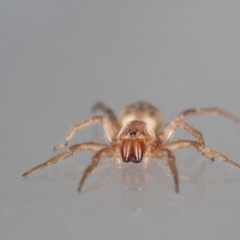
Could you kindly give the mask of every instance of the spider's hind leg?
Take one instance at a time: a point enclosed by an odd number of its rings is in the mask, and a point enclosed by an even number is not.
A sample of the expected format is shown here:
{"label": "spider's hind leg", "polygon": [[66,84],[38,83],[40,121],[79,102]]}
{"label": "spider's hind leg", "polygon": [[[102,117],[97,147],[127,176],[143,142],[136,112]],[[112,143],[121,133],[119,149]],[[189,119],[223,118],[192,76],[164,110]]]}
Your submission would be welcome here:
{"label": "spider's hind leg", "polygon": [[111,138],[118,136],[117,135],[119,131],[119,127],[118,123],[117,118],[113,110],[103,103],[102,102],[98,102],[93,106],[92,110],[94,111],[98,109],[102,110],[107,116],[107,118],[108,118],[110,122],[112,127],[111,127],[110,131],[111,131],[110,135],[114,137]]}
{"label": "spider's hind leg", "polygon": [[107,114],[107,116],[112,120],[110,121],[115,123],[113,124],[117,124],[117,119],[115,114],[114,111],[107,106],[103,103],[102,102],[98,102],[93,106],[92,110],[94,111],[98,109],[102,110],[103,112]]}

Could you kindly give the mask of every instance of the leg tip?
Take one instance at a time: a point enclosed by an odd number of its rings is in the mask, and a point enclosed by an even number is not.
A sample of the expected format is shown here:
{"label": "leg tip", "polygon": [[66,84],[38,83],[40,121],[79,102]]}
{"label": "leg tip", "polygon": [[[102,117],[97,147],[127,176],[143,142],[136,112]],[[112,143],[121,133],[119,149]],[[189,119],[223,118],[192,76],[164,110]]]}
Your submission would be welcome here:
{"label": "leg tip", "polygon": [[68,144],[66,143],[62,143],[60,144],[59,144],[55,146],[54,146],[53,150],[56,150],[64,147]]}
{"label": "leg tip", "polygon": [[26,172],[21,176],[23,177],[25,177],[30,173]]}
{"label": "leg tip", "polygon": [[58,145],[54,146],[53,149],[54,151],[60,148],[60,146]]}

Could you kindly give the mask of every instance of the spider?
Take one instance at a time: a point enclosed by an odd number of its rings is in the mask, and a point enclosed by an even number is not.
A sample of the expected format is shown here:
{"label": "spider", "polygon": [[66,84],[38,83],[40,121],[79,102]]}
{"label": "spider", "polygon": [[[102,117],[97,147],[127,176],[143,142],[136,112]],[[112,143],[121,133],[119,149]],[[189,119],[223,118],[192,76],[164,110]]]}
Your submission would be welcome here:
{"label": "spider", "polygon": [[[121,168],[123,162],[129,162],[138,163],[143,161],[143,167],[148,167],[152,158],[161,158],[166,157],[172,174],[175,186],[175,191],[179,192],[178,170],[176,165],[174,152],[180,149],[192,147],[211,160],[218,159],[221,161],[229,163],[240,169],[240,165],[222,154],[205,146],[203,135],[196,129],[184,121],[188,116],[203,115],[201,114],[221,115],[238,123],[240,122],[239,118],[223,110],[216,107],[189,109],[184,111],[179,114],[168,124],[160,131],[162,124],[162,116],[159,110],[152,105],[146,102],[136,102],[126,107],[120,114],[118,119],[112,110],[104,104],[100,102],[93,107],[93,110],[100,109],[106,114],[103,116],[95,116],[78,123],[71,128],[63,142],[55,146],[54,149],[58,149],[67,145],[75,133],[81,129],[87,126],[98,122],[102,122],[109,144],[93,142],[87,142],[74,145],[67,150],[53,157],[47,161],[35,167],[23,174],[24,177],[30,174],[40,168],[52,165],[72,155],[78,150],[89,150],[95,152],[89,165],[85,170],[78,186],[78,191],[80,191],[87,177],[98,164],[101,157],[114,158],[117,167]],[[196,140],[183,140],[171,141],[172,136],[178,128],[184,129],[196,138]]]}

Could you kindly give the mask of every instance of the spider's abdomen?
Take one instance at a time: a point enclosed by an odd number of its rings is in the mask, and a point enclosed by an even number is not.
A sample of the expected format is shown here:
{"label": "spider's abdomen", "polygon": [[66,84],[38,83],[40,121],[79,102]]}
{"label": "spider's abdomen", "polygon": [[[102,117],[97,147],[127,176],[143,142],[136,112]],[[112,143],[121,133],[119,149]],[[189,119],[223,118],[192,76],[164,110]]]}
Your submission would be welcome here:
{"label": "spider's abdomen", "polygon": [[128,124],[130,122],[136,120],[142,121],[149,125],[154,131],[156,133],[158,132],[162,125],[162,116],[160,112],[157,108],[150,104],[145,102],[137,102],[128,106],[120,113],[119,118],[119,124],[121,128]]}

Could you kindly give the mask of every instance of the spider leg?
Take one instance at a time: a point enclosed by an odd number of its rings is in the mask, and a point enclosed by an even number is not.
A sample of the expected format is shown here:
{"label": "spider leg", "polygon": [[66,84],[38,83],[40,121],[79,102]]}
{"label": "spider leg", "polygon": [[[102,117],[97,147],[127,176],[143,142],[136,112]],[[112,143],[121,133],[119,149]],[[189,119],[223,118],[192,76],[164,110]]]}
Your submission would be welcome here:
{"label": "spider leg", "polygon": [[83,128],[87,126],[101,121],[102,123],[103,121],[103,125],[108,136],[110,141],[112,141],[115,136],[115,131],[113,130],[114,128],[109,118],[105,116],[95,116],[82,122],[80,122],[74,125],[70,130],[62,143],[59,144],[54,147],[54,150],[61,148],[67,145],[70,140],[76,132]]}
{"label": "spider leg", "polygon": [[114,133],[113,135],[117,135],[117,134],[119,130],[118,122],[115,114],[114,111],[107,106],[103,103],[101,102],[99,102],[95,104],[92,109],[94,110],[94,111],[98,109],[102,110],[106,115],[107,113],[107,115],[109,119],[112,124]]}
{"label": "spider leg", "polygon": [[113,157],[114,155],[114,148],[112,147],[108,147],[104,148],[95,153],[95,154],[92,159],[92,161],[88,167],[85,170],[81,179],[77,190],[80,191],[87,177],[98,164],[101,157]]}
{"label": "spider leg", "polygon": [[147,142],[146,150],[143,157],[143,167],[146,168],[148,167],[151,161],[152,153],[153,148],[154,150],[156,149],[160,149],[162,145],[161,141],[157,140],[154,140],[152,141],[148,143]]}
{"label": "spider leg", "polygon": [[122,168],[123,163],[120,149],[119,145],[116,145],[115,148],[115,155],[114,153],[115,164],[119,169]]}
{"label": "spider leg", "polygon": [[185,148],[193,147],[199,151],[205,156],[211,160],[214,160],[215,158],[223,162],[225,162],[235,166],[235,167],[240,168],[240,164],[237,163],[230,159],[226,156],[214,150],[207,148],[204,146],[195,141],[183,140],[179,140],[177,141],[165,144],[163,147],[168,149],[171,151],[176,151],[180,149]]}
{"label": "spider leg", "polygon": [[42,163],[42,164],[36,166],[23,174],[24,177],[30,174],[38,169],[48,166],[50,166],[72,155],[78,150],[88,150],[95,151],[95,152],[107,147],[108,147],[108,145],[91,142],[85,142],[87,143],[78,144],[71,146],[68,150],[53,157],[47,161]]}
{"label": "spider leg", "polygon": [[169,141],[172,136],[176,130],[176,129],[179,125],[178,126],[177,122],[183,122],[188,116],[203,115],[209,114],[212,115],[220,115],[229,119],[236,122],[236,123],[240,123],[240,118],[226,111],[216,107],[209,107],[211,108],[194,109],[190,109],[186,110],[178,115],[166,126],[162,132],[159,137],[165,142]]}
{"label": "spider leg", "polygon": [[154,157],[162,157],[167,156],[168,161],[172,175],[173,175],[175,186],[175,190],[178,194],[179,190],[179,186],[178,171],[175,161],[175,157],[172,151],[164,146],[164,148],[155,149],[153,156]]}
{"label": "spider leg", "polygon": [[170,140],[170,139],[173,134],[177,129],[179,127],[183,128],[191,134],[198,139],[198,141],[201,145],[205,145],[202,133],[201,134],[198,130],[187,123],[185,122],[174,122],[174,124],[172,124],[172,128],[171,130],[167,132],[163,132],[162,136],[161,134],[161,139],[163,144]]}

